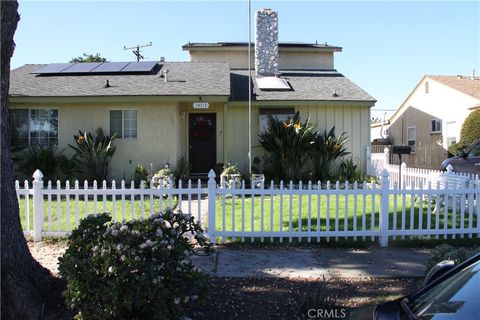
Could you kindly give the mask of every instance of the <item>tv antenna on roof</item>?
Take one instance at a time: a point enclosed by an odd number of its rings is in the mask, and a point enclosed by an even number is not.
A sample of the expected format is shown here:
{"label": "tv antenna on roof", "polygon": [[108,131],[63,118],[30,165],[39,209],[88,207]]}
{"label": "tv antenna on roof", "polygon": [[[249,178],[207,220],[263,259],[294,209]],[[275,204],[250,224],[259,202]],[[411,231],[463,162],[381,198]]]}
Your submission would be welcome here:
{"label": "tv antenna on roof", "polygon": [[132,47],[128,47],[124,46],[123,50],[128,50],[133,49],[132,51],[135,56],[136,56],[137,62],[141,60],[139,59],[144,59],[144,57],[140,52],[140,48],[142,48],[152,46],[152,42],[148,43],[150,44],[143,45],[139,45]]}

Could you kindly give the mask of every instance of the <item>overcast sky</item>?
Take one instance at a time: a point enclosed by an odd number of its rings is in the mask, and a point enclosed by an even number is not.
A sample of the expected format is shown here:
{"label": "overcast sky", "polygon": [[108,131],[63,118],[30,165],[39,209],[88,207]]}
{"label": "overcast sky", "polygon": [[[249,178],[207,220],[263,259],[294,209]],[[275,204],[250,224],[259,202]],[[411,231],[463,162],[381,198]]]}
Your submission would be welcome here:
{"label": "overcast sky", "polygon": [[[382,115],[384,110],[397,108],[424,74],[445,75],[471,75],[474,67],[480,75],[480,1],[460,2],[425,2],[405,1],[401,2],[381,1],[374,2],[278,1],[252,1],[252,14],[258,8],[271,8],[279,11],[279,41],[320,42],[343,47],[343,51],[335,55],[335,68],[364,89],[378,100],[374,115]],[[71,58],[86,53],[100,53],[110,61],[127,61],[135,59],[131,51],[124,51],[123,47],[152,42],[154,46],[144,49],[145,58],[157,61],[163,55],[167,61],[188,61],[188,55],[180,47],[188,42],[248,41],[248,1],[146,1],[104,1],[56,1],[52,2],[19,0],[19,8],[21,19],[15,36],[16,48],[12,61],[13,68],[30,63],[68,62]]]}

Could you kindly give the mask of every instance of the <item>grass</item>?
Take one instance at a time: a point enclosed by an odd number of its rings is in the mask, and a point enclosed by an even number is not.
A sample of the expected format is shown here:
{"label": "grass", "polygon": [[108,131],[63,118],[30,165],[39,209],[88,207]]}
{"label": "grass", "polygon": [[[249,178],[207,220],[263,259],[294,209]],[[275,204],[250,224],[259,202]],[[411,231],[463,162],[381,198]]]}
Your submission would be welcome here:
{"label": "grass", "polygon": [[[54,230],[69,231],[75,228],[80,220],[90,214],[105,212],[111,213],[114,221],[137,219],[150,216],[150,196],[144,196],[144,206],[142,215],[142,206],[140,197],[134,198],[132,204],[132,199],[126,195],[124,202],[119,195],[114,202],[111,197],[106,197],[105,203],[100,195],[96,202],[91,195],[86,201],[83,196],[79,196],[78,206],[72,197],[67,205],[66,199],[62,197],[61,201],[57,201],[56,197],[52,195],[52,200],[49,207],[48,201],[44,201],[44,231]],[[33,201],[31,198],[28,204],[22,196],[19,202],[21,223],[23,230],[27,230],[27,223],[26,214],[28,205],[30,212],[30,230],[33,230]],[[174,197],[171,204],[168,198],[164,199],[157,197],[152,198],[153,207],[152,208],[154,213],[171,206],[174,208],[178,205],[178,199]],[[122,215],[122,209],[123,205],[126,209]],[[66,215],[67,207],[71,215]]]}
{"label": "grass", "polygon": [[[237,231],[275,231],[321,231],[352,230],[356,221],[356,230],[379,230],[379,220],[380,199],[379,195],[337,196],[318,195],[307,196],[275,196],[257,196],[253,198],[249,196],[233,198],[216,198],[216,230]],[[104,202],[100,195],[95,203],[92,196],[86,199],[79,195],[78,207],[72,196],[68,205],[64,198],[57,202],[56,198],[52,196],[51,207],[48,206],[48,201],[44,202],[44,231],[56,230],[69,231],[75,228],[79,220],[90,214],[97,212],[108,212],[112,214],[114,221],[128,220],[134,218],[148,217],[150,212],[150,198],[145,196],[143,212],[140,197],[132,199],[127,195],[122,203],[121,197],[117,196],[115,204],[111,197],[107,197]],[[390,200],[389,217],[389,226],[391,230],[395,223],[397,229],[410,229],[427,228],[428,214],[428,207],[432,213],[430,227],[435,230],[437,223],[441,230],[445,224],[445,216],[443,211],[437,216],[434,212],[434,203],[422,202],[408,195],[404,197],[398,197],[396,203],[393,196]],[[171,205],[169,199],[152,198],[153,206],[152,212],[157,212]],[[450,210],[447,216],[447,228],[451,229],[454,224],[457,228],[461,228],[461,216],[458,212],[453,223],[453,214]],[[22,227],[27,231],[26,210],[28,205],[22,196],[20,202],[20,208]],[[29,204],[30,212],[30,231],[33,227],[32,204],[31,198]],[[464,226],[468,228],[469,222],[468,210],[464,217]],[[178,198],[172,198],[173,208],[177,206]],[[473,227],[477,225],[475,213],[472,220]],[[67,220],[67,207],[70,214]],[[122,215],[122,206],[126,209]],[[242,219],[242,207],[245,214]],[[225,203],[225,211],[221,210]],[[292,209],[290,221],[290,205]],[[370,236],[366,239],[374,240]],[[403,237],[397,237],[400,241]]]}
{"label": "grass", "polygon": [[[345,230],[345,225],[348,230],[353,230],[353,226],[356,219],[356,230],[379,230],[379,220],[380,197],[369,195],[348,196],[342,195],[337,196],[313,195],[309,197],[296,195],[291,197],[287,196],[257,196],[253,197],[253,207],[251,197],[239,198],[217,198],[216,217],[216,230],[237,231],[272,231],[276,232],[283,231],[315,231],[319,230],[324,231]],[[434,203],[426,203],[408,195],[403,198],[398,196],[396,203],[392,195],[390,200],[389,217],[389,227],[396,225],[396,229],[410,229],[427,228],[429,206],[431,213],[430,229],[435,229],[438,222],[439,229],[443,229],[445,222],[445,216],[443,211],[437,216],[434,212]],[[450,209],[447,216],[447,226],[450,230],[454,224],[458,229],[461,225],[461,216],[459,211],[455,216],[455,222],[453,222],[453,214]],[[469,222],[468,210],[464,217],[464,226],[468,228]],[[476,226],[476,216],[474,213],[472,221],[473,226]],[[244,210],[245,216],[242,218],[242,206]],[[225,212],[222,211],[223,203],[225,204]],[[292,208],[290,221],[290,206]]]}

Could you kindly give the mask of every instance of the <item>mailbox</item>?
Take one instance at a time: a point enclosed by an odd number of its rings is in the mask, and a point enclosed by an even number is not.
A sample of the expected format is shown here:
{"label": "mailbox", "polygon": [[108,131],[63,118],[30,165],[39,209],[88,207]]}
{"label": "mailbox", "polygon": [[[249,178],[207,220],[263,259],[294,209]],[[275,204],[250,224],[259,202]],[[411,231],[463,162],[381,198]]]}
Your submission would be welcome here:
{"label": "mailbox", "polygon": [[411,146],[393,146],[392,149],[392,153],[395,154],[401,155],[404,154],[411,154]]}

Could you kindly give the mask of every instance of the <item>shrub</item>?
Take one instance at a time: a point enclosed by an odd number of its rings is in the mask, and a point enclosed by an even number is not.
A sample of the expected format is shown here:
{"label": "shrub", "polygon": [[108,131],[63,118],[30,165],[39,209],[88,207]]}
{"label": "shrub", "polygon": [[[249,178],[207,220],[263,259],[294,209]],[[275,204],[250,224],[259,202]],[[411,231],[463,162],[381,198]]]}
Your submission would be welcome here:
{"label": "shrub", "polygon": [[80,180],[86,180],[90,182],[94,180],[100,181],[107,180],[108,177],[109,163],[115,152],[115,146],[112,146],[113,141],[116,137],[116,133],[111,136],[105,135],[102,129],[98,128],[96,131],[96,137],[94,138],[91,133],[83,133],[79,130],[79,135],[74,135],[74,139],[77,145],[69,145],[76,153],[72,159],[74,166],[74,171]]}
{"label": "shrub", "polygon": [[345,146],[349,139],[344,131],[337,137],[335,133],[335,127],[332,127],[328,134],[326,130],[322,133],[316,135],[315,140],[314,147],[310,155],[311,160],[313,167],[313,179],[323,180],[332,179],[337,161],[339,159],[349,154]]}
{"label": "shrub", "polygon": [[300,180],[303,175],[303,169],[308,159],[308,155],[314,144],[316,132],[314,126],[309,123],[309,119],[302,123],[300,119],[300,115],[297,111],[292,119],[281,121],[277,118],[272,116],[269,117],[269,125],[266,131],[259,134],[260,142],[268,153],[265,158],[264,165],[264,173],[270,179]]}
{"label": "shrub", "polygon": [[171,181],[172,185],[174,185],[174,181],[175,175],[174,177],[174,172],[170,169],[168,164],[166,164],[164,168],[160,169],[152,178],[152,184],[154,188],[158,188],[160,187],[164,189],[168,188]]}
{"label": "shrub", "polygon": [[174,172],[174,176],[178,179],[185,181],[187,181],[191,170],[191,165],[184,156],[180,156],[177,160],[176,168]]}
{"label": "shrub", "polygon": [[212,249],[199,224],[195,223],[193,217],[167,210],[146,219],[112,224],[109,214],[92,215],[82,220],[78,228],[74,230],[68,239],[68,248],[63,256],[59,260],[59,269],[61,276],[67,281],[67,289],[65,293],[67,305],[77,313],[76,319],[178,319],[185,315],[185,306],[192,300],[204,297],[207,277],[190,262],[190,257],[194,252],[194,246],[186,235],[192,234],[199,247],[210,253]]}
{"label": "shrub", "polygon": [[480,138],[480,110],[475,110],[469,114],[462,125],[460,141],[463,145],[467,147]]}
{"label": "shrub", "polygon": [[426,272],[428,272],[437,264],[442,261],[447,260],[453,260],[457,264],[462,262],[467,259],[467,255],[466,251],[462,248],[455,248],[452,246],[447,244],[443,244],[438,246],[429,254],[426,265]]}
{"label": "shrub", "polygon": [[16,152],[12,155],[14,162],[14,174],[15,178],[21,181],[24,180],[31,180],[33,173],[38,169],[42,172],[44,182],[50,180],[53,182],[57,180],[64,181],[70,178],[72,173],[72,162],[62,155],[63,150],[57,153],[57,149],[53,147],[44,148],[39,146],[30,146],[22,150]]}
{"label": "shrub", "polygon": [[221,174],[225,175],[240,174],[241,174],[237,166],[238,165],[232,165],[224,168]]}
{"label": "shrub", "polygon": [[358,165],[354,162],[352,158],[350,158],[340,162],[339,168],[338,179],[341,181],[351,181],[349,182],[358,181],[365,181],[366,179],[365,173],[358,169]]}
{"label": "shrub", "polygon": [[144,182],[144,186],[148,179],[148,173],[146,169],[139,163],[136,167],[135,169],[134,178],[135,185],[138,189],[142,180]]}

